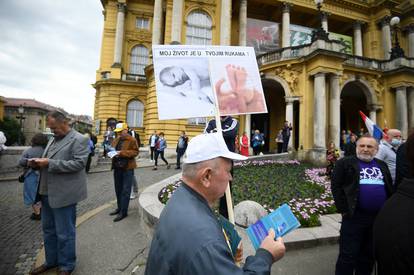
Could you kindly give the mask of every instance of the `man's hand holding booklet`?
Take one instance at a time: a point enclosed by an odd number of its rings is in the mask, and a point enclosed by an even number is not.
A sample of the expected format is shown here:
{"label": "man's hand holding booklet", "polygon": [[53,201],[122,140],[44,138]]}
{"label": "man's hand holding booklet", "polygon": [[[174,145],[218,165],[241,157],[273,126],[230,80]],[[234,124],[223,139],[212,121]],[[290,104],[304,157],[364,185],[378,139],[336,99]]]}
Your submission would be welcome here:
{"label": "man's hand holding booklet", "polygon": [[287,204],[284,204],[268,215],[262,218],[254,224],[248,227],[246,231],[255,249],[258,249],[263,240],[266,238],[270,229],[273,228],[275,232],[275,238],[281,237],[292,231],[300,226],[300,224],[292,212],[290,208]]}

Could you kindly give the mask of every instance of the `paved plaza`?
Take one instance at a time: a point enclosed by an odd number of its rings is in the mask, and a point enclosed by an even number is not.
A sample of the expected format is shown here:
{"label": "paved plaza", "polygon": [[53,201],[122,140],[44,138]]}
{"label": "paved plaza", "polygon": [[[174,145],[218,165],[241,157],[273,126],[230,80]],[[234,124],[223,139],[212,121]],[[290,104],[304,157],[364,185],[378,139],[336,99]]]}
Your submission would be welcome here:
{"label": "paved plaza", "polygon": [[[0,181],[0,274],[4,275],[15,274],[27,274],[34,262],[36,256],[42,245],[42,237],[40,221],[34,221],[29,219],[31,212],[31,207],[24,207],[22,194],[23,190],[23,184],[15,181]],[[86,213],[115,199],[115,194],[113,184],[112,172],[106,172],[94,173],[88,174],[88,198],[78,204],[78,217]],[[135,174],[138,180],[140,189],[153,183],[161,180],[178,172],[173,169],[167,170],[163,165],[157,171],[152,171],[151,168],[140,168],[135,170]],[[138,199],[134,199],[131,203],[138,205]],[[109,233],[108,238],[111,237]]]}
{"label": "paved plaza", "polygon": [[[126,219],[118,223],[113,223],[113,217],[108,215],[113,208],[115,196],[111,171],[88,174],[88,199],[78,204],[78,222],[81,222],[77,230],[77,265],[74,274],[78,275],[85,274],[91,275],[106,274],[143,274],[149,246],[151,240],[143,233],[139,211],[138,199],[131,200],[129,214]],[[39,264],[43,259],[37,255],[41,255],[42,239],[40,222],[30,220],[31,209],[23,206],[22,199],[22,185],[16,181],[1,181],[0,186],[0,209],[1,213],[0,238],[0,274],[27,274],[37,259]],[[328,244],[323,246],[294,250],[288,250],[286,256],[280,261],[272,266],[272,275],[286,274],[327,275],[333,274],[338,250],[337,245]],[[158,171],[152,171],[151,167],[135,169],[135,174],[138,180],[140,192],[148,186],[177,173],[174,169],[167,170],[165,166],[161,166]],[[48,274],[55,274],[55,270],[51,270]]]}

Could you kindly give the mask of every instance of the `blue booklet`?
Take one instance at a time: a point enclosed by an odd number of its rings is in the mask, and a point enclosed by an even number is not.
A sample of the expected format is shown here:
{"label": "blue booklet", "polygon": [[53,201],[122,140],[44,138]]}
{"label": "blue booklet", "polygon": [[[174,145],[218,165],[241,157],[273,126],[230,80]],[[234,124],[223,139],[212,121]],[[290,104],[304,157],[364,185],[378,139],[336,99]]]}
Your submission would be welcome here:
{"label": "blue booklet", "polygon": [[275,232],[276,238],[283,236],[300,226],[299,222],[292,212],[290,208],[287,204],[283,204],[277,209],[272,212],[268,215],[262,218],[254,224],[248,227],[246,231],[255,249],[259,248],[262,241],[268,235],[268,231],[273,228]]}

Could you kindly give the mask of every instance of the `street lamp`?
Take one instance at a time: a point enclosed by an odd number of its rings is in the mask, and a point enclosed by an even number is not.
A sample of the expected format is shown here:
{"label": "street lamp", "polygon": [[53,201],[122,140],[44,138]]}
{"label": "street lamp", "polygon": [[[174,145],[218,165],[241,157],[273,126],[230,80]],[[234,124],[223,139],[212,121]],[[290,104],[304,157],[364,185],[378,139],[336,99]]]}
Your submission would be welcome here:
{"label": "street lamp", "polygon": [[398,38],[398,34],[400,19],[399,17],[395,16],[390,20],[390,24],[394,33],[394,46],[391,50],[390,57],[391,60],[397,58],[406,56],[404,54],[404,53],[403,49],[400,46]]}
{"label": "street lamp", "polygon": [[18,134],[18,145],[21,145],[22,138],[21,134],[22,136],[22,128],[23,124],[22,126],[23,119],[25,119],[24,115],[23,117],[24,109],[23,105],[21,105],[18,107],[18,111],[19,115],[15,117],[18,118],[20,122],[20,126]]}
{"label": "street lamp", "polygon": [[320,24],[319,28],[318,28],[312,32],[312,37],[311,42],[313,42],[319,39],[321,39],[327,41],[329,40],[329,35],[323,28],[323,12],[321,11],[322,5],[324,0],[314,0],[318,10],[318,14],[320,19]]}

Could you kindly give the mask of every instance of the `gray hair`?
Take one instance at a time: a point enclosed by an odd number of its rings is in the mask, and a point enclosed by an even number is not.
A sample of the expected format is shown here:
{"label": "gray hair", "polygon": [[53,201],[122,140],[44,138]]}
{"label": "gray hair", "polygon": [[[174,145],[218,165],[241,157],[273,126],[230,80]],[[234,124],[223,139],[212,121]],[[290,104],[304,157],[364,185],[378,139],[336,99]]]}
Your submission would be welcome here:
{"label": "gray hair", "polygon": [[183,165],[182,176],[186,178],[193,179],[196,177],[197,172],[201,169],[206,167],[207,166],[211,166],[212,169],[216,169],[218,165],[218,164],[217,160],[220,158],[216,158],[212,159],[195,163],[183,163]]}
{"label": "gray hair", "polygon": [[359,138],[358,139],[356,142],[357,146],[358,144],[362,138],[366,138],[373,139],[375,142],[377,148],[379,145],[378,141],[372,136],[369,134],[365,134],[363,135]]}
{"label": "gray hair", "polygon": [[52,111],[47,114],[47,117],[51,117],[52,118],[58,122],[67,122],[68,120],[68,119],[64,113],[63,115],[63,113],[56,110],[54,111]]}

